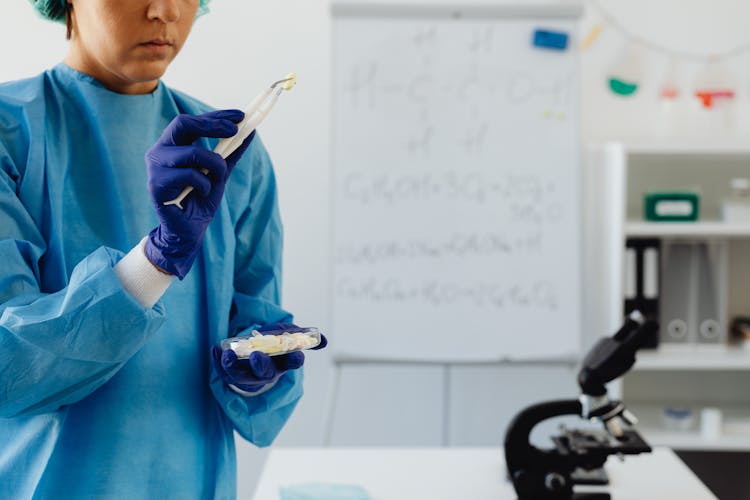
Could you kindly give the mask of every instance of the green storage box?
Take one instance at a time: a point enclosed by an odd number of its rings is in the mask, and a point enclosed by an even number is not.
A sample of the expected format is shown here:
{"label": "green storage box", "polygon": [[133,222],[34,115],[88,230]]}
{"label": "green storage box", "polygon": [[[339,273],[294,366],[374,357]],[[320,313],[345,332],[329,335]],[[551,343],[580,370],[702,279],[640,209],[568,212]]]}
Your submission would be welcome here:
{"label": "green storage box", "polygon": [[656,193],[647,193],[644,198],[644,207],[645,219],[649,221],[671,222],[680,221],[696,221],[699,217],[699,194],[692,192],[660,192]]}

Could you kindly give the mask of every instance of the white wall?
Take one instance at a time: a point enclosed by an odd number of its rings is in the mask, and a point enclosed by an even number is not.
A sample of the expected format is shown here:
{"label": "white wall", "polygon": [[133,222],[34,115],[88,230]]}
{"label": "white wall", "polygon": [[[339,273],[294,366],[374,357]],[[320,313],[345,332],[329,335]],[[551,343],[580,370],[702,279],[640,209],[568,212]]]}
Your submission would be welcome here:
{"label": "white wall", "polygon": [[[293,92],[283,97],[261,131],[276,165],[286,237],[284,287],[284,305],[295,313],[299,324],[320,326],[326,332],[329,324],[328,288],[330,241],[330,209],[329,114],[331,65],[329,0],[213,0],[212,12],[197,22],[188,45],[165,77],[167,83],[219,107],[240,107],[272,80],[293,70],[299,74],[299,83]],[[504,368],[459,368],[451,374],[450,393],[430,381],[442,373],[440,369],[420,368],[403,374],[402,379],[425,380],[389,399],[388,387],[398,383],[399,368],[379,366],[342,378],[332,442],[341,444],[407,442],[414,444],[499,444],[502,427],[513,409],[527,401],[572,393],[572,369],[554,366],[540,370],[522,367],[513,376]],[[687,100],[681,111],[688,125],[678,128],[665,127],[664,114],[655,95],[665,58],[651,56],[644,60],[647,70],[641,94],[629,99],[614,97],[605,88],[605,78],[624,42],[621,36],[606,27],[596,44],[582,54],[583,129],[585,141],[623,138],[647,140],[658,134],[671,137],[696,136],[714,119]],[[750,5],[739,0],[632,0],[628,2],[602,0],[602,4],[634,33],[673,48],[711,52],[750,41],[745,25]],[[0,82],[32,75],[60,60],[65,52],[64,27],[37,20],[27,2],[8,2],[0,16]],[[284,444],[323,444],[333,381],[330,351],[310,353],[306,367],[306,394],[278,442]],[[427,426],[423,435],[400,435],[382,421],[392,417],[384,410],[407,403],[418,392],[426,412],[450,403],[451,422],[447,431]],[[241,499],[249,497],[266,453],[239,442]],[[512,403],[504,403],[492,392],[505,381],[520,374],[527,376],[526,392],[507,396]],[[734,130],[709,130],[712,136],[747,136],[747,117],[738,112]],[[454,409],[474,402],[486,418],[460,421]],[[747,89],[747,56],[731,61],[730,67],[739,75],[741,96]],[[583,35],[598,18],[589,11],[583,20]],[[378,411],[366,411],[374,401],[361,397],[367,391],[377,395]],[[689,82],[698,64],[683,65],[684,81]],[[374,421],[383,424],[372,431],[368,429]],[[428,0],[411,0],[411,3],[436,3]]]}

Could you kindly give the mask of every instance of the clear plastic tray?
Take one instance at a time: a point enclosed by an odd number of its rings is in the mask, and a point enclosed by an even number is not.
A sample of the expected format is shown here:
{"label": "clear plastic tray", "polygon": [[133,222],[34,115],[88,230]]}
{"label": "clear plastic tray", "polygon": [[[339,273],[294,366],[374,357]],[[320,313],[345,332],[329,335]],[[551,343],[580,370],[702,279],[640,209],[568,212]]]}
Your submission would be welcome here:
{"label": "clear plastic tray", "polygon": [[321,335],[318,329],[313,327],[298,327],[280,330],[274,330],[259,332],[254,330],[249,334],[225,339],[220,343],[223,350],[232,350],[236,353],[238,358],[248,358],[251,352],[259,351],[272,356],[313,348],[321,343]]}

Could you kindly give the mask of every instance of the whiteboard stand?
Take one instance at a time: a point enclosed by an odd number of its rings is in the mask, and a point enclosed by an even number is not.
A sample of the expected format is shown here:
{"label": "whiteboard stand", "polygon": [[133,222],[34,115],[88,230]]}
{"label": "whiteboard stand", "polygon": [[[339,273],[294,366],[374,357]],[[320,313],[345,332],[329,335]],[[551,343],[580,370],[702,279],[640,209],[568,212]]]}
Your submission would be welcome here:
{"label": "whiteboard stand", "polygon": [[562,358],[554,360],[500,361],[494,363],[484,362],[480,363],[472,362],[442,362],[367,358],[359,357],[334,356],[333,362],[334,368],[334,374],[328,413],[325,425],[323,445],[327,447],[332,445],[333,426],[338,405],[339,393],[339,385],[342,368],[347,365],[380,365],[437,366],[442,368],[443,382],[443,399],[441,420],[442,434],[441,446],[450,446],[449,430],[450,426],[450,409],[451,403],[450,384],[451,368],[462,366],[535,366],[549,366],[553,364],[575,367],[581,362],[579,358]]}
{"label": "whiteboard stand", "polygon": [[[325,443],[330,445],[343,366],[354,364],[387,364],[440,366],[444,377],[443,442],[448,443],[449,374],[452,366],[577,364],[582,345],[583,191],[579,129],[578,57],[574,39],[582,5],[418,5],[335,2],[333,6],[333,160],[332,327],[340,351],[334,354],[335,373]],[[571,46],[565,51],[539,50],[530,43],[536,28],[568,32]],[[483,335],[482,342],[459,353],[448,347],[451,334],[467,330]],[[383,339],[373,347],[372,338]]]}
{"label": "whiteboard stand", "polygon": [[449,426],[450,390],[449,380],[451,364],[447,363],[423,362],[367,359],[363,358],[358,358],[334,357],[334,378],[328,414],[324,434],[324,446],[328,447],[331,446],[333,428],[337,407],[339,392],[339,385],[342,367],[347,364],[360,365],[373,364],[377,365],[390,364],[412,365],[416,364],[423,365],[438,366],[442,367],[443,377],[443,400],[441,420],[442,422],[442,438],[441,446],[449,446],[449,440],[448,432]]}
{"label": "whiteboard stand", "polygon": [[334,17],[360,17],[403,19],[428,19],[432,18],[473,19],[534,19],[538,20],[580,18],[583,13],[583,6],[579,4],[544,4],[531,5],[522,3],[514,4],[481,3],[469,4],[411,4],[407,2],[395,3],[375,3],[344,1],[334,1],[330,9]]}

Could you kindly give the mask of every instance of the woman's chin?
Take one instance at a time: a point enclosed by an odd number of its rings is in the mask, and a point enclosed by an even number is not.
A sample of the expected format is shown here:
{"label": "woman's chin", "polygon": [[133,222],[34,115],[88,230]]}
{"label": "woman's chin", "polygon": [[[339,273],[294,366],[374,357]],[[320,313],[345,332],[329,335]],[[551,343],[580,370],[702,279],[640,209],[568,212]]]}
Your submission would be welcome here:
{"label": "woman's chin", "polygon": [[163,61],[154,61],[147,64],[141,64],[135,68],[127,75],[132,82],[137,83],[145,83],[160,79],[164,74],[169,66],[169,62]]}
{"label": "woman's chin", "polygon": [[122,93],[144,93],[152,91],[156,86],[159,80],[164,74],[168,66],[167,62],[162,64],[144,64],[132,65],[124,68],[117,77],[112,78],[113,81],[103,81],[102,83],[111,90]]}

